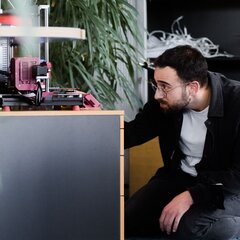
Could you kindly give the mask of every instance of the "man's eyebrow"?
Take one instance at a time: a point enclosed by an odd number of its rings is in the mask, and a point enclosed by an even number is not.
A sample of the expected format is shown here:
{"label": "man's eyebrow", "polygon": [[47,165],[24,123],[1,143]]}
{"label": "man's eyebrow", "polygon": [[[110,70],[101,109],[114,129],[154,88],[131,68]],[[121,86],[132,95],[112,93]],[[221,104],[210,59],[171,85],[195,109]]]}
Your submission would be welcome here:
{"label": "man's eyebrow", "polygon": [[156,80],[156,83],[159,84],[159,83],[162,84],[169,86],[170,86],[172,85],[167,82],[163,80]]}

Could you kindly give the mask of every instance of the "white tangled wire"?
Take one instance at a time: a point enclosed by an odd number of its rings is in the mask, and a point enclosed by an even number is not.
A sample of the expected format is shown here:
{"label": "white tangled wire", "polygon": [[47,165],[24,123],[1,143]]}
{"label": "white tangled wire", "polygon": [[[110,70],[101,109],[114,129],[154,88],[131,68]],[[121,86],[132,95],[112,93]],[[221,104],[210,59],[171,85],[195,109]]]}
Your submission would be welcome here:
{"label": "white tangled wire", "polygon": [[[219,52],[219,46],[213,43],[210,39],[206,37],[198,38],[192,38],[190,34],[188,34],[186,26],[182,29],[180,25],[180,20],[184,18],[181,16],[175,20],[172,24],[171,29],[171,33],[165,32],[161,30],[157,30],[152,32],[148,35],[147,46],[147,58],[156,58],[161,54],[167,49],[174,47],[178,45],[190,45],[198,49],[202,53],[204,57],[209,58],[217,57],[221,56],[228,57],[233,57],[233,55],[226,52]],[[177,24],[177,28],[175,27]]]}

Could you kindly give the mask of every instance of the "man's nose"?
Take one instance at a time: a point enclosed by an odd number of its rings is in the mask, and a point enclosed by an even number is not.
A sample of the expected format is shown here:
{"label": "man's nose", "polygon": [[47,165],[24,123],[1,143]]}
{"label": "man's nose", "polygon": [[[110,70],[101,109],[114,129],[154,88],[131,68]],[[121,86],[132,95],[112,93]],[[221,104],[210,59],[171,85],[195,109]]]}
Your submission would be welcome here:
{"label": "man's nose", "polygon": [[157,89],[155,92],[154,97],[156,100],[161,99],[165,97],[163,92]]}

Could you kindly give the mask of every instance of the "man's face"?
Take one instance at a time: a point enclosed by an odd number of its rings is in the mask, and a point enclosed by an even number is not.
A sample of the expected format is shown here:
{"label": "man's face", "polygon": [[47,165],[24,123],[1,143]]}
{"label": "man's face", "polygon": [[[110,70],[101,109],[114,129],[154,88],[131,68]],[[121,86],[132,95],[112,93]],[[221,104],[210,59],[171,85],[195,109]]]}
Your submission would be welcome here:
{"label": "man's face", "polygon": [[178,76],[176,72],[173,68],[169,67],[160,68],[156,67],[154,73],[154,77],[156,85],[156,89],[154,97],[159,103],[161,108],[166,111],[178,111],[182,109],[187,107],[190,101],[190,97],[188,92],[187,89],[187,84],[182,81]]}

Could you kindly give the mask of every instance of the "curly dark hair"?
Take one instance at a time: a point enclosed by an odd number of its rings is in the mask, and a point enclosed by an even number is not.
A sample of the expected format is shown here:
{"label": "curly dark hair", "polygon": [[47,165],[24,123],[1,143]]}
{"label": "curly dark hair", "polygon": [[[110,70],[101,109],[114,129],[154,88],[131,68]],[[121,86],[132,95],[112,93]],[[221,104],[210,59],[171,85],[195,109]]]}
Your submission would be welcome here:
{"label": "curly dark hair", "polygon": [[205,58],[201,53],[200,51],[193,47],[189,45],[180,45],[173,48],[167,50],[157,58],[154,64],[155,68],[161,68],[169,66],[170,67],[176,70],[177,73],[180,78],[185,82],[190,82],[194,80],[198,81],[201,87],[207,84],[208,82],[207,73],[208,75],[208,67],[207,62]]}

